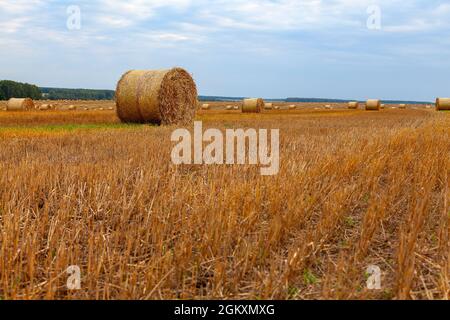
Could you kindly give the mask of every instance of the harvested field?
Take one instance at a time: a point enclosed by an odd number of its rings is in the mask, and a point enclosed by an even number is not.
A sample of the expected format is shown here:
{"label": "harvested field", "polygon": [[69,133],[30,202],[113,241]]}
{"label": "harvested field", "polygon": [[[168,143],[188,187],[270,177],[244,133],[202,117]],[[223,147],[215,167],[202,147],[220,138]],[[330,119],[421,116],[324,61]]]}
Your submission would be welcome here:
{"label": "harvested field", "polygon": [[[297,110],[273,110],[254,115],[220,110],[222,104],[210,103],[212,110],[198,110],[197,117],[205,128],[280,128],[281,169],[277,176],[263,177],[256,166],[176,166],[171,163],[171,133],[176,127],[120,124],[113,111],[60,111],[0,112],[0,274],[0,299],[333,299],[448,299],[450,262],[449,238],[450,162],[450,113],[421,109],[393,110],[388,108],[376,113],[348,109],[345,103],[332,110],[314,110],[316,104],[298,105]],[[80,265],[82,280],[80,291],[67,291],[65,269],[71,265]],[[382,290],[366,289],[368,265],[378,265],[382,272]],[[99,107],[97,102],[79,104]]]}

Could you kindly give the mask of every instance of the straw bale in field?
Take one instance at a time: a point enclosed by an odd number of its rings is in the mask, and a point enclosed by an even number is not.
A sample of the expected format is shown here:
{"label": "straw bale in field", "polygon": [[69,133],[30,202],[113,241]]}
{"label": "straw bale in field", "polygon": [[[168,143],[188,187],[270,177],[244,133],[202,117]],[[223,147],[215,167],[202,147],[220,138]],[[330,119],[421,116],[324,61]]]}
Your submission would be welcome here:
{"label": "straw bale in field", "polygon": [[186,124],[192,121],[195,115],[197,104],[197,89],[194,81],[189,73],[183,69],[179,68],[175,68],[168,70],[135,70],[129,71],[122,76],[117,85],[116,96],[116,111],[119,118],[124,122],[148,123],[163,124]]}
{"label": "straw bale in field", "polygon": [[34,108],[34,103],[32,99],[28,98],[12,98],[7,102],[7,107],[5,108],[9,111],[29,110]]}
{"label": "straw bale in field", "polygon": [[263,99],[259,98],[253,98],[251,99],[244,99],[243,101],[242,112],[245,113],[260,113],[265,104]]}
{"label": "straw bale in field", "polygon": [[368,100],[367,100],[365,109],[368,110],[372,110],[379,111],[381,108],[381,101],[377,99],[370,99]]}
{"label": "straw bale in field", "polygon": [[450,110],[450,98],[437,98],[436,101],[436,109],[437,111],[446,110]]}
{"label": "straw bale in field", "polygon": [[359,105],[359,103],[355,101],[351,102],[348,103],[348,108],[351,109],[358,109]]}
{"label": "straw bale in field", "polygon": [[265,109],[269,110],[273,108],[273,103],[265,103],[264,105],[264,109]]}

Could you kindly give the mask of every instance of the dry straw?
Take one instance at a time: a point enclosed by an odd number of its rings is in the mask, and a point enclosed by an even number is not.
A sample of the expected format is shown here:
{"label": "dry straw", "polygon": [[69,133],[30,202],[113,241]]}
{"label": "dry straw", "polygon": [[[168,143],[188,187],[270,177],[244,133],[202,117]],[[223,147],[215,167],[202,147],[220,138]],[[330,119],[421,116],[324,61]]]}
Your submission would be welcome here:
{"label": "dry straw", "polygon": [[358,109],[359,103],[355,101],[353,102],[349,102],[348,104],[348,108],[351,109]]}
{"label": "dry straw", "polygon": [[210,109],[210,105],[208,104],[203,104],[202,107],[203,110],[209,110]]}
{"label": "dry straw", "polygon": [[243,101],[242,112],[245,113],[260,113],[265,104],[263,99],[259,98],[254,98],[252,99],[244,99]]}
{"label": "dry straw", "polygon": [[239,106],[234,106],[233,109],[235,110],[239,110]]}
{"label": "dry straw", "polygon": [[291,105],[290,104],[289,109],[292,110],[296,109],[296,106],[295,105]]}
{"label": "dry straw", "polygon": [[167,124],[186,124],[192,121],[195,115],[197,103],[197,89],[194,81],[189,73],[181,68],[175,68],[168,70],[131,70],[124,74],[117,84],[116,97],[117,115],[124,122]]}
{"label": "dry straw", "polygon": [[273,107],[273,103],[265,103],[264,105],[264,109],[269,110],[271,110]]}
{"label": "dry straw", "polygon": [[232,110],[233,108],[233,106],[229,105],[227,107],[226,105],[226,110]]}
{"label": "dry straw", "polygon": [[450,110],[450,98],[437,98],[436,101],[436,109],[437,111],[446,110]]}
{"label": "dry straw", "polygon": [[34,104],[32,99],[28,98],[11,98],[7,103],[7,109],[8,111],[12,111],[27,110],[34,109]]}
{"label": "dry straw", "polygon": [[401,109],[406,109],[406,104],[400,104],[399,107]]}
{"label": "dry straw", "polygon": [[376,99],[368,99],[366,103],[366,110],[374,110],[379,111],[381,108],[381,104],[380,100]]}

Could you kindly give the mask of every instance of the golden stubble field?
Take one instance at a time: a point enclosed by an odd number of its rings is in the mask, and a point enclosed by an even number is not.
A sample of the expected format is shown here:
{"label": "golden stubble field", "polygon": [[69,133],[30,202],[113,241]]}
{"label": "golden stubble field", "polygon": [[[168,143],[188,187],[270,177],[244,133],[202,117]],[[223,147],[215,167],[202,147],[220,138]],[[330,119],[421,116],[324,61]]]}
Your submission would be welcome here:
{"label": "golden stubble field", "polygon": [[[281,166],[279,175],[263,177],[256,166],[176,166],[171,163],[171,132],[176,128],[120,124],[112,111],[0,112],[0,299],[233,299],[449,299],[450,233],[450,113],[430,110],[385,110],[380,112],[306,109],[255,114],[218,111],[200,112],[197,116],[205,128],[279,128]],[[67,291],[67,267],[76,264],[81,268],[81,291]],[[377,265],[382,273],[380,290],[369,290],[366,286],[368,265]]]}

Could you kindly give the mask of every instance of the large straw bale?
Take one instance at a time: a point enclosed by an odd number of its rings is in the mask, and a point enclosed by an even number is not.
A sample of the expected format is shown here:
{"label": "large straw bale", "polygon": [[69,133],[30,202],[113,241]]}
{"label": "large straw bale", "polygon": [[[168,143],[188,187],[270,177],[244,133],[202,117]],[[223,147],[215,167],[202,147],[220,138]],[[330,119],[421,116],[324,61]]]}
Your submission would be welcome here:
{"label": "large straw bale", "polygon": [[116,93],[116,111],[119,118],[124,122],[167,124],[186,124],[192,121],[195,115],[197,103],[197,89],[194,81],[189,73],[183,69],[179,68],[175,68],[168,70],[131,70],[124,74],[118,83]]}

